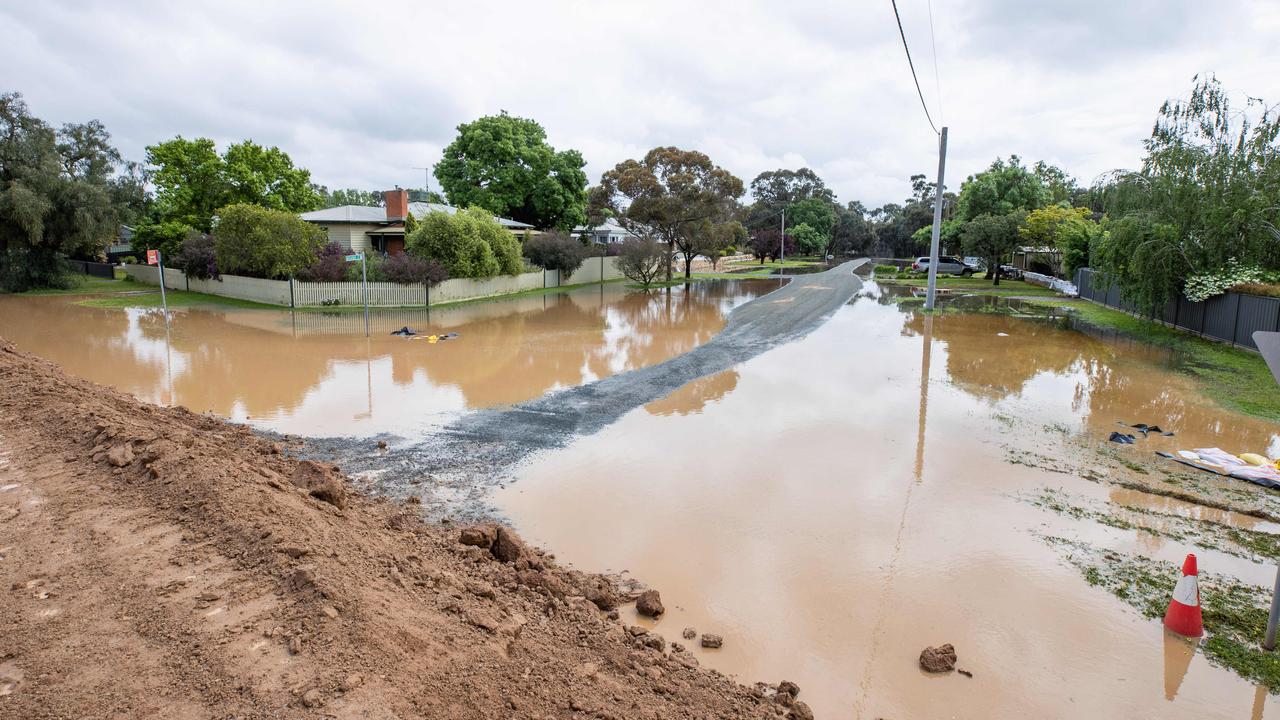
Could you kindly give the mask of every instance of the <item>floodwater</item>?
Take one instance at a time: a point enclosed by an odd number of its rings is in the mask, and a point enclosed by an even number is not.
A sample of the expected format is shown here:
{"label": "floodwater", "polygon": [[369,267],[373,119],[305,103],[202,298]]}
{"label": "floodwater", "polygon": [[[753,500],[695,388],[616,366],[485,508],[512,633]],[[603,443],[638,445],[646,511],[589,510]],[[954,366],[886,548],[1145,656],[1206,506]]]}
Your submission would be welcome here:
{"label": "floodwater", "polygon": [[[557,293],[431,309],[373,311],[371,338],[364,337],[364,313],[292,312],[210,306],[172,311],[168,329],[159,310],[91,308],[75,304],[75,298],[0,296],[0,333],[21,348],[59,363],[70,373],[126,391],[145,401],[208,412],[270,430],[312,436],[365,436],[386,433],[415,437],[467,410],[523,402],[551,391],[660,362],[693,349],[721,330],[732,307],[778,287],[779,280],[741,280],[698,283],[650,292],[631,291],[618,282]],[[404,325],[422,333],[413,339],[388,335]],[[457,332],[458,338],[432,343],[424,336]]]}
{"label": "floodwater", "polygon": [[[524,535],[584,570],[624,572],[660,590],[668,612],[657,622],[630,617],[677,641],[686,625],[725,636],[723,650],[693,650],[703,663],[748,682],[792,680],[820,718],[864,718],[1280,718],[1280,700],[1199,656],[1103,589],[1089,586],[1040,536],[1054,535],[1179,563],[1189,547],[1150,534],[1076,521],[1033,506],[1024,498],[1044,488],[1275,532],[1273,524],[1085,480],[1075,474],[1008,462],[1011,456],[1060,457],[1083,439],[1103,444],[1118,422],[1158,424],[1177,433],[1116,451],[1138,454],[1205,446],[1280,453],[1280,427],[1218,408],[1172,367],[1169,352],[1136,343],[1083,334],[1055,322],[981,312],[982,298],[971,313],[926,316],[877,296],[874,286],[806,338],[690,385],[563,449],[534,456],[495,500]],[[950,642],[973,677],[925,675],[916,664],[922,647]],[[1275,570],[1201,548],[1200,567],[1269,586]]]}

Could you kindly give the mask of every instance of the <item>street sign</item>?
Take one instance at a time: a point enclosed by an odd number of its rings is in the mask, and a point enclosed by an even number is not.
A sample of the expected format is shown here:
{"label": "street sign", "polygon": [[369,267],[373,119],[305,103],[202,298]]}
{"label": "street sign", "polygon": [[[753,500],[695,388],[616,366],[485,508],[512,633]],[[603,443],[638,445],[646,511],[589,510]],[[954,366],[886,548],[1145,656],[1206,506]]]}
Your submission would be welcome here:
{"label": "street sign", "polygon": [[159,251],[150,248],[147,252],[147,265],[157,265],[159,262]]}
{"label": "street sign", "polygon": [[345,262],[359,262],[362,258],[362,254],[353,254],[345,256]]}

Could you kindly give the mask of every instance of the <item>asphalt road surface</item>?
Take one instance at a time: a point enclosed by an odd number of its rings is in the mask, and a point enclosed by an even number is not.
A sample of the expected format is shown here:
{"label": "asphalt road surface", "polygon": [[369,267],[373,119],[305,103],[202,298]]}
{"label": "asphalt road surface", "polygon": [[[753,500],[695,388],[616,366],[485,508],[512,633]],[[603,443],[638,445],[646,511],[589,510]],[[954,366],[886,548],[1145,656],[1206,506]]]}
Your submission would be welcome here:
{"label": "asphalt road surface", "polygon": [[502,484],[505,471],[532,452],[565,446],[575,437],[595,433],[632,410],[664,397],[691,381],[729,369],[771,349],[801,338],[821,325],[856,294],[863,284],[854,271],[869,261],[862,259],[844,263],[824,272],[795,276],[784,286],[733,309],[724,330],[696,349],[661,363],[559,391],[514,406],[485,409],[464,416],[451,426],[407,446],[395,441],[391,450],[372,454],[369,440],[332,439],[312,441],[310,455],[337,460],[348,473],[371,473],[374,491],[393,496],[418,494],[429,514],[476,517],[488,514],[484,499],[495,484]]}

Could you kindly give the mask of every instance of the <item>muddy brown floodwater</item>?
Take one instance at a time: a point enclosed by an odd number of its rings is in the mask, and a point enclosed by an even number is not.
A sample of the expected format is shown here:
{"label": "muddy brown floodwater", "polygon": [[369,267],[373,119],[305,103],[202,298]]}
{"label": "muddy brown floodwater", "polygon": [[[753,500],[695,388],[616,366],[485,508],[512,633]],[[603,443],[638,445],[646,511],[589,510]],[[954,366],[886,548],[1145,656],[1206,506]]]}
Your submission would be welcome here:
{"label": "muddy brown floodwater", "polygon": [[[717,334],[731,308],[779,286],[780,280],[747,280],[699,283],[644,294],[614,283],[557,293],[434,309],[374,311],[372,338],[364,338],[363,314],[277,311],[204,307],[174,311],[168,334],[159,310],[93,308],[76,304],[73,298],[0,296],[0,333],[19,347],[59,363],[69,372],[128,392],[147,401],[208,412],[273,431],[314,436],[365,436],[383,433],[416,436],[464,411],[526,401],[552,390],[655,364],[690,350]],[[458,338],[437,343],[388,335],[406,324],[424,335],[455,332]]]}
{"label": "muddy brown floodwater", "polygon": [[[1189,546],[1146,533],[1072,520],[1019,499],[1047,488],[1274,532],[1273,523],[1094,482],[1054,465],[1084,441],[1101,448],[1118,421],[1158,424],[1177,433],[1114,451],[1149,458],[1153,450],[1210,446],[1280,453],[1280,427],[1221,409],[1172,368],[1169,353],[1135,343],[1091,336],[1056,323],[987,313],[923,315],[875,296],[874,286],[814,333],[633,411],[600,432],[531,458],[495,500],[525,535],[586,570],[624,572],[660,590],[668,612],[657,622],[631,617],[678,641],[684,626],[725,636],[722,650],[695,649],[702,662],[748,682],[793,680],[820,718],[1137,718],[1280,717],[1278,698],[1166,640],[1160,627],[1100,588],[1092,587],[1039,536],[1056,535],[1179,563]],[[1274,568],[1198,548],[1201,571],[1230,573],[1256,584],[1270,584]],[[922,647],[952,643],[968,676],[925,676],[915,661]]]}

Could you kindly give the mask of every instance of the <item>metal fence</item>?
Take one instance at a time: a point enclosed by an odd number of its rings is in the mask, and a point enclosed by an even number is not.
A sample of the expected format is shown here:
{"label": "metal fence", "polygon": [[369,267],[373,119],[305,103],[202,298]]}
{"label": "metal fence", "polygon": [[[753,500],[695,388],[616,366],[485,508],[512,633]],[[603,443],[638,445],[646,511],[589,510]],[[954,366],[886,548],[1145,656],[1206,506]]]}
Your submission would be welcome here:
{"label": "metal fence", "polygon": [[112,279],[114,278],[114,266],[109,263],[73,260],[66,261],[74,271],[91,276]]}
{"label": "metal fence", "polygon": [[[1252,336],[1255,331],[1280,331],[1280,298],[1260,296],[1229,292],[1200,302],[1192,302],[1179,295],[1168,301],[1153,319],[1165,324],[1253,350],[1257,349]],[[1118,287],[1105,281],[1088,268],[1080,268],[1075,278],[1080,297],[1131,313],[1140,314],[1136,306],[1122,298]]]}

